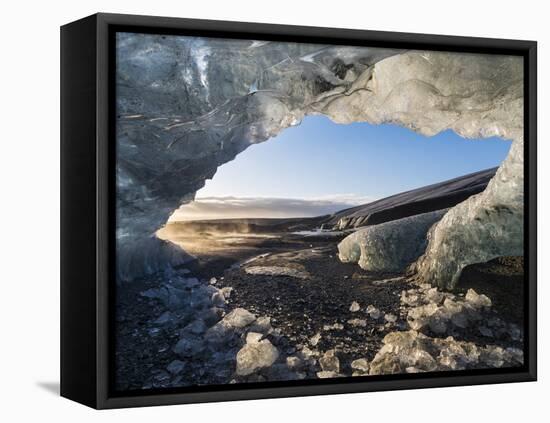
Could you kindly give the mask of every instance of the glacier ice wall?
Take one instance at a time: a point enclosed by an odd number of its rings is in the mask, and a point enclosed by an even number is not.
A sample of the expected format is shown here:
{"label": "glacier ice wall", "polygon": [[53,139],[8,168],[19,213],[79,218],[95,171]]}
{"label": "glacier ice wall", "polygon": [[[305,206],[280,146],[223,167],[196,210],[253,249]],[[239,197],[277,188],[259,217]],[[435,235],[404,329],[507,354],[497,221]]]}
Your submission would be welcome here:
{"label": "glacier ice wall", "polygon": [[513,140],[509,154],[485,190],[454,207],[430,232],[426,251],[414,268],[426,282],[446,288],[454,288],[465,265],[486,261],[502,255],[523,255],[523,209],[524,201],[523,183],[523,66],[520,58],[512,57],[432,52],[406,52],[386,59],[376,64],[366,90],[358,92],[351,98],[338,98],[319,109],[339,122],[366,120],[372,123],[395,123],[427,135],[433,135],[445,129],[451,129],[466,138],[479,138],[495,136]]}
{"label": "glacier ice wall", "polygon": [[524,255],[524,219],[523,166],[523,143],[521,138],[517,138],[512,145],[508,156],[488,185],[485,191],[472,197],[452,208],[428,234],[429,243],[425,253],[413,267],[427,283],[450,289],[456,286],[463,268],[470,264],[484,262],[503,255]]}
{"label": "glacier ice wall", "polygon": [[339,257],[342,262],[357,262],[362,269],[372,271],[387,272],[402,271],[422,254],[426,247],[428,231],[433,224],[441,219],[447,210],[446,209],[421,214],[366,227],[355,232],[343,239],[338,245]]}
{"label": "glacier ice wall", "polygon": [[174,36],[120,33],[117,37],[116,67],[117,117],[117,264],[119,280],[126,280],[153,272],[164,266],[180,264],[182,258],[175,258],[172,244],[158,241],[154,234],[180,205],[193,200],[196,191],[203,187],[206,179],[211,179],[220,165],[234,159],[236,155],[251,145],[271,138],[287,127],[298,124],[305,115],[312,112],[308,107],[326,92],[339,87],[348,87],[373,64],[398,52],[393,50],[287,43],[276,43],[241,40],[224,40]]}
{"label": "glacier ice wall", "polygon": [[[124,280],[152,272],[163,266],[181,262],[169,244],[159,242],[153,234],[181,204],[189,202],[220,165],[228,161],[252,144],[265,141],[290,126],[298,124],[307,114],[323,114],[340,123],[359,121],[398,124],[429,136],[448,128],[467,138],[497,136],[514,140],[510,154],[486,191],[460,204],[462,210],[450,210],[446,217],[432,229],[426,253],[419,262],[418,271],[437,285],[450,285],[463,265],[514,250],[519,232],[516,227],[522,223],[523,211],[518,205],[523,197],[523,70],[521,57],[393,50],[373,48],[211,39],[157,35],[118,33],[117,44],[117,241],[119,278]],[[465,250],[460,233],[476,245]],[[147,260],[132,260],[135,254],[147,255]]]}

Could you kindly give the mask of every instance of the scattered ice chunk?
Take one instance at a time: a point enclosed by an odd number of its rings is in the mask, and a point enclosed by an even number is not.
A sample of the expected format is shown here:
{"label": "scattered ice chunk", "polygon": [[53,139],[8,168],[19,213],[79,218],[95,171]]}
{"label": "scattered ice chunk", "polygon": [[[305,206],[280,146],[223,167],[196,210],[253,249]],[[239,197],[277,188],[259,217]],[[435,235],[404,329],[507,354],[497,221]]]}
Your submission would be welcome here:
{"label": "scattered ice chunk", "polygon": [[186,365],[185,362],[178,360],[173,360],[166,368],[170,373],[175,374],[181,373],[184,369]]}
{"label": "scattered ice chunk", "polygon": [[387,321],[389,323],[393,323],[397,321],[397,316],[393,314],[385,314],[384,317],[385,321]]}
{"label": "scattered ice chunk", "polygon": [[369,364],[367,359],[361,358],[362,359],[357,359],[353,361],[352,360],[351,367],[352,369],[365,373],[367,373],[369,369]]}
{"label": "scattered ice chunk", "polygon": [[349,320],[348,321],[347,323],[354,327],[366,327],[367,325],[367,321],[363,319],[356,319],[358,318]]}
{"label": "scattered ice chunk", "polygon": [[231,327],[240,328],[244,328],[252,323],[256,320],[256,316],[245,309],[241,308],[236,308],[224,317],[222,321],[224,325]]}
{"label": "scattered ice chunk", "polygon": [[310,274],[304,270],[300,270],[293,268],[289,267],[277,266],[249,266],[244,269],[246,273],[253,275],[278,276],[284,276],[302,279],[306,279],[310,278]]}
{"label": "scattered ice chunk", "polygon": [[367,306],[366,311],[369,315],[370,317],[374,319],[378,319],[381,317],[381,313],[379,309],[372,305],[368,305],[370,306]]}
{"label": "scattered ice chunk", "polygon": [[340,369],[340,361],[336,355],[335,350],[332,349],[325,352],[321,358],[319,359],[319,363],[323,371],[328,372],[333,372],[338,373]]}
{"label": "scattered ice chunk", "polygon": [[276,347],[272,345],[270,341],[266,339],[256,342],[246,343],[238,352],[236,358],[236,374],[240,376],[245,376],[254,373],[256,370],[269,367],[276,361],[279,356],[279,353]]}
{"label": "scattered ice chunk", "polygon": [[359,304],[355,301],[353,301],[349,309],[349,311],[354,312],[358,312],[361,308]]}
{"label": "scattered ice chunk", "polygon": [[493,306],[491,301],[487,296],[483,294],[479,295],[475,290],[471,289],[469,289],[466,294],[466,295],[465,299],[475,307],[479,308],[484,307],[489,307]]}
{"label": "scattered ice chunk", "polygon": [[313,346],[317,346],[317,345],[321,339],[321,335],[322,334],[318,333],[309,339],[309,343]]}

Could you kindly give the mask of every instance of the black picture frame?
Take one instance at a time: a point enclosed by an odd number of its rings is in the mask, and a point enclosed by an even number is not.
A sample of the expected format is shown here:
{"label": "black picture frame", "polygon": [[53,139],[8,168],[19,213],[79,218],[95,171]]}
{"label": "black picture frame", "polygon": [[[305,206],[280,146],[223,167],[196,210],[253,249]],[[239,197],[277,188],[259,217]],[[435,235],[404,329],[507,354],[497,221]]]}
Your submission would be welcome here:
{"label": "black picture frame", "polygon": [[[537,59],[537,44],[533,41],[526,41],[279,25],[110,14],[99,13],[61,27],[61,395],[97,409],[313,395],[533,381],[537,374],[536,286],[537,236],[536,219]],[[111,390],[113,331],[110,324],[113,315],[114,215],[114,95],[113,43],[115,31],[125,31],[305,42],[431,50],[519,55],[524,58],[525,134],[525,233],[526,287],[525,304],[527,328],[525,334],[525,364],[522,368],[475,371],[466,371],[335,379],[317,381],[254,383],[247,385],[208,386],[189,389],[156,391],[146,390],[139,394],[119,395]]]}

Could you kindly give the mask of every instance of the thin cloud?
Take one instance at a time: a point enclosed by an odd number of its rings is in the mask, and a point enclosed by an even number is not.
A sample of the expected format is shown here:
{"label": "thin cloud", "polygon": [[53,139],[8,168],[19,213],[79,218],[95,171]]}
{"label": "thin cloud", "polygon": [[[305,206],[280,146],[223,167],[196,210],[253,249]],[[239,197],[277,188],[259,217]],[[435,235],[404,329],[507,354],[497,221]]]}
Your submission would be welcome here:
{"label": "thin cloud", "polygon": [[170,219],[172,221],[240,218],[279,218],[302,217],[311,217],[331,214],[344,209],[373,201],[375,198],[358,196],[351,194],[340,194],[315,198],[300,199],[290,198],[246,197],[202,197],[179,208]]}

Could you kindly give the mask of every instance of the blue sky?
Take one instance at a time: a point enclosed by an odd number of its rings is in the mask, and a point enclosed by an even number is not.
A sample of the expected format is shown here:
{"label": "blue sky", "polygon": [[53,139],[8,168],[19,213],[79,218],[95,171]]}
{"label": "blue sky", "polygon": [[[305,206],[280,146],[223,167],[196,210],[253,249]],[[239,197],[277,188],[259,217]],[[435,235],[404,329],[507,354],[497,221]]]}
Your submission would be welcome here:
{"label": "blue sky", "polygon": [[190,219],[260,217],[290,217],[323,215],[394,194],[499,165],[508,153],[510,142],[495,138],[479,140],[465,140],[449,130],[432,137],[426,137],[396,125],[371,125],[366,123],[336,124],[322,116],[308,116],[300,125],[286,129],[275,138],[249,147],[232,161],[221,166],[212,180],[206,181],[206,186],[197,193],[197,201],[181,207],[171,220]]}
{"label": "blue sky", "polygon": [[396,125],[371,125],[366,123],[336,124],[323,116],[308,116],[300,125],[286,129],[275,138],[263,143],[253,145],[237,156],[235,160],[220,167],[213,179],[207,182],[205,187],[198,192],[198,197],[219,197],[224,196],[249,197],[311,198],[352,195],[379,198],[499,165],[508,153],[510,142],[495,138],[479,140],[465,140],[449,130],[432,137],[426,137]]}

